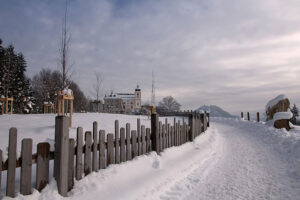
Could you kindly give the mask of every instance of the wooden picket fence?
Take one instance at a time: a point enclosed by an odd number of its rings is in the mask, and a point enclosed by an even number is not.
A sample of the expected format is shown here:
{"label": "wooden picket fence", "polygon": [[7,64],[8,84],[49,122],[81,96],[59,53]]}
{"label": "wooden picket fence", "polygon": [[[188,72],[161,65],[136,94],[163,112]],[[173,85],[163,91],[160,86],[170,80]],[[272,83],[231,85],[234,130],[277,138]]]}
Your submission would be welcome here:
{"label": "wooden picket fence", "polygon": [[[193,141],[195,137],[204,132],[209,124],[209,117],[205,114],[190,113],[188,116],[189,119],[187,123],[174,120],[171,125],[167,119],[163,122],[159,122],[157,114],[152,114],[151,119],[151,129],[141,125],[140,119],[137,119],[137,130],[131,130],[131,126],[128,122],[125,127],[119,127],[119,121],[115,119],[115,134],[110,133],[106,134],[104,130],[98,130],[98,126],[97,122],[93,122],[93,131],[86,131],[84,135],[82,127],[77,128],[76,146],[74,139],[69,139],[69,117],[61,116],[56,117],[55,122],[55,152],[50,151],[50,144],[45,142],[37,144],[37,153],[32,154],[32,139],[22,139],[21,156],[17,159],[17,128],[10,128],[9,133],[8,160],[2,160],[2,152],[0,149],[0,189],[1,187],[1,177],[2,171],[7,171],[6,196],[15,197],[16,193],[15,189],[16,179],[16,168],[21,168],[20,172],[20,194],[24,195],[28,195],[32,193],[32,165],[36,163],[36,184],[35,188],[40,191],[49,183],[49,178],[50,160],[54,160],[54,171],[53,175],[57,183],[59,193],[63,196],[67,196],[67,192],[71,190],[74,183],[74,179],[79,180],[93,171],[97,171],[103,169],[112,164],[118,164],[130,160],[140,155],[146,154],[155,150],[158,154],[165,149],[174,146],[178,146],[189,141]],[[85,138],[85,143],[82,142]]]}

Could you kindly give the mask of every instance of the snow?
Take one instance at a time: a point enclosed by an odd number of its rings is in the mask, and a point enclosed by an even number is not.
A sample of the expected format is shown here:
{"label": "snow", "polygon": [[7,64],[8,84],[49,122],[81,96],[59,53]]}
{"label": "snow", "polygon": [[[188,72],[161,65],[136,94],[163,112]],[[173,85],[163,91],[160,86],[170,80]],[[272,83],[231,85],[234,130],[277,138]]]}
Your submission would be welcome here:
{"label": "snow", "polygon": [[[297,127],[289,132],[283,129],[276,129],[263,123],[245,121],[240,119],[220,118],[212,118],[209,129],[194,140],[178,147],[174,147],[164,150],[160,156],[153,152],[147,155],[140,156],[131,161],[116,165],[111,165],[107,169],[92,173],[79,181],[75,181],[74,189],[68,193],[69,199],[116,199],[141,199],[145,200],[156,199],[187,199],[191,200],[206,199],[299,199],[300,193],[300,128]],[[137,116],[93,114],[78,114],[74,124],[78,126],[79,122],[90,131],[92,127],[91,118],[96,117],[104,127],[111,131],[112,125],[106,126],[106,124],[113,124],[113,120],[117,117],[121,120],[120,128],[127,121],[134,123]],[[64,199],[58,195],[55,181],[52,179],[49,185],[41,192],[34,190],[32,195],[26,196],[18,195],[16,199]],[[41,118],[45,119],[47,115],[28,115],[37,117],[36,121],[42,124]],[[141,121],[149,127],[150,123],[146,117],[141,117]],[[39,134],[33,139],[40,139]]]}
{"label": "snow", "polygon": [[291,119],[293,116],[294,115],[290,112],[277,112],[276,114],[275,112],[273,119],[274,121],[284,119]]}
{"label": "snow", "polygon": [[71,96],[73,92],[71,89],[64,89],[64,94],[69,95],[67,96]]}
{"label": "snow", "polygon": [[279,95],[275,98],[269,101],[266,106],[266,110],[268,110],[268,109],[273,107],[275,105],[280,101],[288,98],[286,95],[282,94]]}

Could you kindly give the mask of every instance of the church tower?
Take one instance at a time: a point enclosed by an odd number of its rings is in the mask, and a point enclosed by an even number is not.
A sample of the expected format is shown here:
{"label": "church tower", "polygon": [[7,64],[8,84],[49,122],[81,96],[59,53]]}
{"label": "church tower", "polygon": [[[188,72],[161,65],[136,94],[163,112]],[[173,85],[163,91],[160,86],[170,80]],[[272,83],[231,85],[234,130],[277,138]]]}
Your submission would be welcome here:
{"label": "church tower", "polygon": [[139,85],[137,85],[137,86],[134,93],[135,99],[135,108],[136,110],[140,110],[141,108],[141,88],[140,90]]}

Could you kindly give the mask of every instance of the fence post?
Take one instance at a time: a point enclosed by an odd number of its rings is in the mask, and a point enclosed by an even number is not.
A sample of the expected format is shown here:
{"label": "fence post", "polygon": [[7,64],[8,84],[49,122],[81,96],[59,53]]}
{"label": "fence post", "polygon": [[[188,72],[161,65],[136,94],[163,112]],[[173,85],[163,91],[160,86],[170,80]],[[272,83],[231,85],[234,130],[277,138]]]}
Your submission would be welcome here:
{"label": "fence post", "polygon": [[40,191],[49,183],[49,163],[50,151],[50,147],[49,143],[39,143],[37,146],[37,155],[36,174],[36,189]]}
{"label": "fence post", "polygon": [[194,115],[191,113],[189,116],[189,124],[190,128],[189,133],[189,141],[193,141],[194,137]]}
{"label": "fence post", "polygon": [[141,123],[139,117],[137,120],[137,131],[136,135],[137,139],[137,150],[138,148],[137,152],[137,155],[141,155],[142,154],[141,151]]}
{"label": "fence post", "polygon": [[[2,175],[1,177],[2,173],[2,151],[0,148],[0,189],[1,187],[1,183]],[[1,191],[0,193],[1,195]]]}
{"label": "fence post", "polygon": [[247,114],[248,121],[250,121],[250,113],[248,111]]}
{"label": "fence post", "polygon": [[83,131],[82,127],[78,127],[77,130],[77,142],[76,159],[76,180],[80,180],[82,177],[82,171],[83,173],[82,166],[82,159],[83,143]]}
{"label": "fence post", "polygon": [[257,122],[260,122],[260,119],[259,112],[257,112]]}
{"label": "fence post", "polygon": [[10,197],[15,197],[15,183],[16,165],[16,161],[17,139],[17,129],[15,128],[10,128],[9,133],[9,137],[8,156],[8,163],[7,176],[6,195]]}
{"label": "fence post", "polygon": [[65,197],[67,196],[68,188],[68,174],[69,142],[69,118],[65,116],[57,116],[55,119],[55,140],[54,171],[54,176],[57,182],[57,185],[59,194]]}
{"label": "fence post", "polygon": [[27,195],[31,194],[31,190],[32,174],[32,139],[23,139],[22,142],[21,158],[22,158],[21,174],[20,185],[20,193],[23,195]]}
{"label": "fence post", "polygon": [[120,163],[120,136],[119,121],[117,120],[115,120],[115,162],[116,164]]}
{"label": "fence post", "polygon": [[207,117],[208,121],[207,123],[207,127],[210,127],[210,113],[207,113]]}
{"label": "fence post", "polygon": [[204,126],[204,131],[208,130],[207,129],[207,115],[206,117],[207,113],[205,111],[204,116],[204,120],[203,118]]}
{"label": "fence post", "polygon": [[159,149],[159,138],[158,121],[158,114],[154,113],[151,116],[151,134],[152,146],[152,150],[155,151],[159,154],[160,150]]}
{"label": "fence post", "polygon": [[241,119],[245,118],[243,116],[243,112],[241,112]]}
{"label": "fence post", "polygon": [[97,137],[98,133],[98,124],[95,120],[93,123],[93,138],[92,145],[93,149],[92,156],[93,160],[92,158],[92,171],[98,171],[98,160],[97,156],[98,152],[98,141]]}

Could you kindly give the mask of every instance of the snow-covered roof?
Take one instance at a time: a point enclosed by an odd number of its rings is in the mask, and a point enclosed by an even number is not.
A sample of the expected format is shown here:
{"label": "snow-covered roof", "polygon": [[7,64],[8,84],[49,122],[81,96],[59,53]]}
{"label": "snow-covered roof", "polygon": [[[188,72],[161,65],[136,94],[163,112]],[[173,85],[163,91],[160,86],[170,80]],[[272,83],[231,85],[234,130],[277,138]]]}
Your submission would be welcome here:
{"label": "snow-covered roof", "polygon": [[118,96],[122,99],[126,99],[126,100],[130,99],[134,99],[135,97],[135,95],[131,93],[117,93]]}
{"label": "snow-covered roof", "polygon": [[286,96],[287,95],[281,94],[279,95],[275,98],[269,101],[266,106],[266,110],[268,110],[268,108],[270,108],[277,104],[279,101],[289,98]]}
{"label": "snow-covered roof", "polygon": [[118,93],[116,94],[111,94],[107,96],[104,97],[104,99],[116,99],[129,100],[133,100],[135,97],[135,95],[131,93]]}

